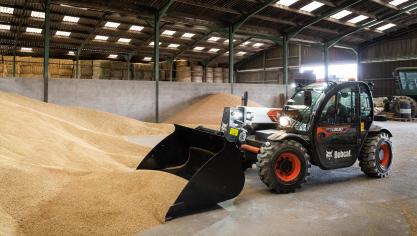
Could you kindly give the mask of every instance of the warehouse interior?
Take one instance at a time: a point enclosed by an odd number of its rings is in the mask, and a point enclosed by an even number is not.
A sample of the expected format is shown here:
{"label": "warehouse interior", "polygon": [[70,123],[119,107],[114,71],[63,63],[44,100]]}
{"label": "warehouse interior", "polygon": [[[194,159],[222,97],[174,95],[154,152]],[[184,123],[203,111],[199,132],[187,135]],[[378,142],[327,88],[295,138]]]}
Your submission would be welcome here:
{"label": "warehouse interior", "polygon": [[[254,235],[312,234],[317,235],[417,235],[417,150],[415,146],[417,122],[417,3],[413,0],[152,0],[87,1],[66,0],[0,0],[0,122],[0,235]],[[299,176],[293,177],[295,189],[268,184],[262,168],[272,142],[271,160],[281,163],[290,160],[290,169],[300,168]],[[326,111],[334,89],[337,109],[336,121],[340,115],[339,103],[349,95],[350,103],[345,113],[356,117],[322,128],[321,113]],[[356,132],[355,141],[338,140],[333,149],[334,166],[324,164],[331,147],[319,142],[321,129],[336,136]],[[305,122],[303,130],[291,131],[282,122],[297,105],[304,106],[300,118],[295,118],[289,123]],[[280,159],[279,149],[284,143],[307,155],[305,165],[286,156]],[[177,165],[193,169],[185,174],[168,165],[183,159],[179,153],[189,159]],[[192,159],[197,149],[206,149],[201,156],[213,155],[204,163]],[[243,109],[244,121],[235,121],[234,109]],[[208,165],[222,156],[230,162],[212,167]],[[348,157],[355,158],[352,163],[337,164],[338,159]],[[233,153],[237,153],[238,171],[231,165]],[[279,181],[281,167],[270,165]],[[240,162],[250,160],[254,159],[241,172]],[[297,95],[301,90],[304,100],[298,104]],[[269,131],[267,138],[255,136]],[[379,165],[377,174],[368,172]],[[158,165],[149,167],[153,157]],[[221,178],[235,184],[228,186]]]}

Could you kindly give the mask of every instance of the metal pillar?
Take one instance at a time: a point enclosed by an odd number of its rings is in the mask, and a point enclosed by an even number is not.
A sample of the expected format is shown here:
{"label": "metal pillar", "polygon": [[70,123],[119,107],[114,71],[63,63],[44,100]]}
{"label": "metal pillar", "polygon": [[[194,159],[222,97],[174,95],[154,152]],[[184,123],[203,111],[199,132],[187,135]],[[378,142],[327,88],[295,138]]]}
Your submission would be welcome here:
{"label": "metal pillar", "polygon": [[174,60],[173,58],[169,58],[165,61],[168,63],[169,69],[169,81],[172,82],[173,74],[173,64]]}
{"label": "metal pillar", "polygon": [[134,55],[130,53],[125,55],[124,54],[124,58],[127,62],[127,80],[131,80],[132,79],[131,76],[131,60],[133,56]]}
{"label": "metal pillar", "polygon": [[48,68],[49,66],[49,58],[50,28],[50,4],[51,0],[45,0],[45,14],[44,35],[44,102],[48,102],[48,92],[49,72]]}
{"label": "metal pillar", "polygon": [[77,48],[76,57],[76,79],[80,79],[80,66],[79,59],[81,51],[81,48]]}
{"label": "metal pillar", "polygon": [[208,62],[206,61],[204,61],[202,62],[203,66],[203,81],[206,82],[207,82],[207,74]]}
{"label": "metal pillar", "polygon": [[328,44],[327,42],[323,44],[323,49],[324,65],[324,76],[325,82],[328,82],[329,80],[329,62],[328,57],[329,49]]}
{"label": "metal pillar", "polygon": [[234,31],[233,26],[229,26],[229,81],[231,84],[231,92],[233,95],[234,89],[234,50],[234,41],[233,43],[234,35]]}
{"label": "metal pillar", "polygon": [[159,63],[160,49],[159,45],[160,39],[160,16],[158,12],[156,12],[154,18],[154,47],[154,68],[155,88],[155,122],[158,123],[159,121]]}
{"label": "metal pillar", "polygon": [[14,47],[13,50],[13,66],[12,71],[13,77],[16,77],[16,47]]}
{"label": "metal pillar", "polygon": [[285,94],[286,99],[288,99],[288,44],[289,38],[288,40],[288,35],[284,34],[282,38],[282,50],[283,70],[283,79],[285,86],[286,89]]}

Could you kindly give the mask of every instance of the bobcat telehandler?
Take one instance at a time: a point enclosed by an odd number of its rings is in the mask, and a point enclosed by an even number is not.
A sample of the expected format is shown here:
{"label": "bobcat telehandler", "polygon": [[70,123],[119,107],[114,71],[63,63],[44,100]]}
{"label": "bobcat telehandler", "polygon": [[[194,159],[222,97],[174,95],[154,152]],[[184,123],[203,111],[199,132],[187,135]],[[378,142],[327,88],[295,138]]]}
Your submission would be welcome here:
{"label": "bobcat telehandler", "polygon": [[260,178],[271,191],[281,193],[292,192],[306,182],[311,165],[315,165],[324,170],[350,167],[358,160],[362,171],[370,177],[383,178],[389,174],[393,158],[391,140],[392,134],[388,130],[373,124],[373,101],[370,86],[362,82],[351,82],[312,84],[298,89],[282,110],[267,108],[240,106],[225,108],[219,132],[201,127],[193,129],[175,125],[175,131],[158,144],[136,168],[165,171],[190,180],[165,216],[167,220],[213,207],[218,203],[237,197],[243,188],[245,180],[244,170],[256,163]]}

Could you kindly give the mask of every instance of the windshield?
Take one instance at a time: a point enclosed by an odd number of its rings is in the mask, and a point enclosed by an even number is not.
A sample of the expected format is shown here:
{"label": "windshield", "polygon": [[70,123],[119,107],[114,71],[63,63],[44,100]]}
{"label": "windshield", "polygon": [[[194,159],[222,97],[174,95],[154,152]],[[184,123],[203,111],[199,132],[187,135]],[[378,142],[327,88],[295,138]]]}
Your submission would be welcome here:
{"label": "windshield", "polygon": [[[296,92],[291,99],[288,100],[285,109],[285,115],[292,119],[292,127],[299,131],[306,132],[308,128],[307,126],[309,122],[312,112],[316,110],[318,105],[318,101],[323,91],[314,89],[310,89],[306,90],[301,90]],[[304,105],[306,104],[306,95],[311,93],[311,106]]]}

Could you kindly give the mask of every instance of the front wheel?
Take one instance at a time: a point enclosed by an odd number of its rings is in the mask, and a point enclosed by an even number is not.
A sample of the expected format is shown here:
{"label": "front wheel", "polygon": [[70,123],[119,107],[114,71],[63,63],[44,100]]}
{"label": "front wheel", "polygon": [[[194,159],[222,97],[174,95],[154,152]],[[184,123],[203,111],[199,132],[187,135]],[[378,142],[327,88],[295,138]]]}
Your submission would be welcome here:
{"label": "front wheel", "polygon": [[260,178],[270,190],[280,193],[285,193],[294,192],[295,189],[301,187],[302,184],[306,182],[307,177],[310,175],[309,170],[310,166],[309,161],[310,157],[307,151],[300,143],[293,140],[286,140],[281,143],[273,144],[275,145],[266,146],[263,153],[259,154],[258,171]]}
{"label": "front wheel", "polygon": [[380,133],[380,134],[373,136],[367,138],[364,144],[359,160],[359,164],[363,172],[367,175],[371,177],[381,178],[386,177],[389,173],[391,169],[392,161],[393,157],[392,150],[392,145],[388,135],[384,133]]}

